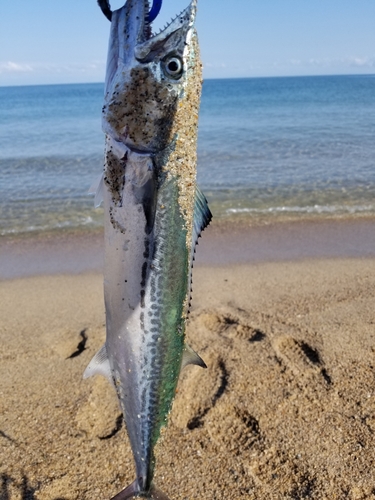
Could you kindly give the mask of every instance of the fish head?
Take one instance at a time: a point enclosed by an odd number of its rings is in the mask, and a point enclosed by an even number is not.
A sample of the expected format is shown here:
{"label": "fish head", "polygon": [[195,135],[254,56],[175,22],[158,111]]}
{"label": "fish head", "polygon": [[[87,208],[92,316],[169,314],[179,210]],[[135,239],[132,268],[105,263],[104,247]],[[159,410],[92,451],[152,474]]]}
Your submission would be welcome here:
{"label": "fish head", "polygon": [[152,34],[151,25],[148,20],[149,4],[147,0],[127,0],[126,4],[121,8],[112,12],[111,27],[105,86],[105,100],[103,108],[102,122],[104,132],[114,140],[123,144],[132,151],[148,154],[155,154],[163,150],[172,143],[176,132],[174,125],[175,118],[187,97],[187,88],[193,81],[198,94],[194,112],[197,117],[201,84],[201,66],[196,33],[194,27],[196,12],[196,0],[192,0],[188,7],[157,34]]}

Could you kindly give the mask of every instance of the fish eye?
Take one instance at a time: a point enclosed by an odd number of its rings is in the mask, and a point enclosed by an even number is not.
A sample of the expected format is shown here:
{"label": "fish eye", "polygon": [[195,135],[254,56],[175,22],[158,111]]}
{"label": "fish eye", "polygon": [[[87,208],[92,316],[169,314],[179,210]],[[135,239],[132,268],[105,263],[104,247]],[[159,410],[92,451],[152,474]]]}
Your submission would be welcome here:
{"label": "fish eye", "polygon": [[163,67],[164,65],[164,70],[167,75],[175,79],[179,79],[181,77],[183,70],[183,63],[182,61],[179,57],[175,56],[171,56],[173,57],[168,57],[164,62]]}

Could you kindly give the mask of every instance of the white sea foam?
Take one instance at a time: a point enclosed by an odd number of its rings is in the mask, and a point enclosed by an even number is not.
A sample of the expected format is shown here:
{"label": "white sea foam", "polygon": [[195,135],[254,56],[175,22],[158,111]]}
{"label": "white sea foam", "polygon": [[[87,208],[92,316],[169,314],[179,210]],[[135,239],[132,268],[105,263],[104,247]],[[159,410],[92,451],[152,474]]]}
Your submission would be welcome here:
{"label": "white sea foam", "polygon": [[9,236],[21,234],[39,233],[62,229],[60,230],[69,229],[74,230],[78,229],[82,227],[91,227],[93,229],[103,226],[102,225],[101,221],[95,220],[90,216],[86,216],[88,217],[83,217],[72,220],[72,219],[63,221],[55,222],[48,222],[47,224],[20,226],[13,227],[0,230],[0,236]]}
{"label": "white sea foam", "polygon": [[[364,75],[356,78],[342,76],[328,77],[207,80],[204,87],[201,107],[198,152],[198,180],[208,199],[215,218],[235,216],[252,217],[296,217],[375,214],[375,131],[373,77]],[[24,87],[0,87],[0,235],[74,229],[97,229],[102,223],[102,213],[94,210],[92,199],[86,195],[88,187],[103,169],[104,137],[99,123],[103,91],[102,84]]]}
{"label": "white sea foam", "polygon": [[375,205],[355,205],[351,206],[339,205],[316,205],[312,206],[307,206],[303,207],[297,206],[281,206],[262,208],[230,208],[226,210],[226,214],[242,214],[240,213],[257,214],[299,213],[312,214],[336,214],[345,213],[352,214],[368,212],[367,213],[375,212]]}

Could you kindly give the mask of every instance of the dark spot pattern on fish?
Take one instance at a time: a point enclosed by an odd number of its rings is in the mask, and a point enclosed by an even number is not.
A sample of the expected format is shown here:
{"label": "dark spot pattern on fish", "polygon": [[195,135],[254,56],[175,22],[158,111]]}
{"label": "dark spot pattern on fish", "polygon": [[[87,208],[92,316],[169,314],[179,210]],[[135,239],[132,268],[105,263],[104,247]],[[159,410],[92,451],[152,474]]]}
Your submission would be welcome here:
{"label": "dark spot pattern on fish", "polygon": [[140,324],[141,330],[145,331],[143,330],[145,330],[144,319],[144,314],[145,313],[141,312],[140,317]]}
{"label": "dark spot pattern on fish", "polygon": [[146,293],[144,289],[143,289],[141,290],[140,291],[140,304],[143,309],[145,306],[145,293]]}
{"label": "dark spot pattern on fish", "polygon": [[147,259],[149,258],[150,254],[150,242],[148,237],[147,236],[144,240],[144,244],[145,248],[143,255],[144,258]]}
{"label": "dark spot pattern on fish", "polygon": [[142,265],[141,277],[142,277],[141,286],[143,289],[146,285],[147,271],[148,265],[147,261]]}
{"label": "dark spot pattern on fish", "polygon": [[141,206],[138,210],[140,212],[143,210],[145,217],[145,231],[146,235],[150,235],[153,230],[155,217],[157,194],[157,189],[158,185],[157,180],[157,171],[153,164],[151,157],[147,163],[147,171],[143,171],[143,175],[138,178],[136,182],[132,187],[134,197]]}

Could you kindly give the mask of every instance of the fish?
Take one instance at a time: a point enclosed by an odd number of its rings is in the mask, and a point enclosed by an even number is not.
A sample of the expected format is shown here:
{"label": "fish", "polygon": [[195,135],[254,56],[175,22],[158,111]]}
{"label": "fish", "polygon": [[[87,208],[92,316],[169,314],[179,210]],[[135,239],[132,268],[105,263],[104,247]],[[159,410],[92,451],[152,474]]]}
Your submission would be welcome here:
{"label": "fish", "polygon": [[104,265],[104,296],[106,315],[106,342],[85,369],[84,378],[97,374],[106,376],[116,390],[130,442],[135,464],[136,480],[111,500],[123,500],[135,497],[168,500],[168,496],[154,485],[155,446],[168,419],[181,369],[188,363],[206,367],[200,356],[185,342],[185,331],[190,305],[193,260],[198,239],[212,218],[206,199],[196,183],[198,117],[202,83],[202,69],[195,23],[197,4],[194,0],[159,33],[153,34],[150,25],[160,9],[161,0],[155,1],[151,10],[147,0],[128,0],[122,8],[112,11],[106,0],[98,2],[111,24],[102,115],[102,127],[105,134],[105,162],[103,174],[94,189],[96,206],[103,201],[105,250]]}

